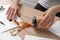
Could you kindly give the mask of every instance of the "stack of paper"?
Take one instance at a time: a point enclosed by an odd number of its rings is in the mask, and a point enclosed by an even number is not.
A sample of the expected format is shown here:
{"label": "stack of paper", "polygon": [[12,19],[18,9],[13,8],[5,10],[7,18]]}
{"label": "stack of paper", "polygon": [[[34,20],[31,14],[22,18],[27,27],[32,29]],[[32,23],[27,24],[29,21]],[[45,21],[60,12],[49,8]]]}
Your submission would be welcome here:
{"label": "stack of paper", "polygon": [[18,36],[13,36],[9,33],[11,32],[3,32],[5,33],[0,33],[0,40],[21,40],[20,36],[16,35]]}
{"label": "stack of paper", "polygon": [[50,27],[49,31],[56,35],[60,37],[60,21],[58,21]]}
{"label": "stack of paper", "polygon": [[38,37],[29,35],[26,35],[25,38],[25,40],[54,40],[52,39],[42,37]]}

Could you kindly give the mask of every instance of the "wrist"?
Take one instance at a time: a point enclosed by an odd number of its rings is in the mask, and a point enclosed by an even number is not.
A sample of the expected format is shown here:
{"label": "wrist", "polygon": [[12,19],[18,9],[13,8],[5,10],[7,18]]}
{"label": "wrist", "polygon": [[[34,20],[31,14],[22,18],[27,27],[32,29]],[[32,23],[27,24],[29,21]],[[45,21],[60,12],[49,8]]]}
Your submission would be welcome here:
{"label": "wrist", "polygon": [[53,7],[49,8],[49,10],[50,14],[55,15],[56,15],[57,11],[58,12],[56,8],[54,7]]}
{"label": "wrist", "polygon": [[53,5],[52,10],[55,15],[57,12],[60,12],[60,5],[56,5],[58,6],[54,6]]}

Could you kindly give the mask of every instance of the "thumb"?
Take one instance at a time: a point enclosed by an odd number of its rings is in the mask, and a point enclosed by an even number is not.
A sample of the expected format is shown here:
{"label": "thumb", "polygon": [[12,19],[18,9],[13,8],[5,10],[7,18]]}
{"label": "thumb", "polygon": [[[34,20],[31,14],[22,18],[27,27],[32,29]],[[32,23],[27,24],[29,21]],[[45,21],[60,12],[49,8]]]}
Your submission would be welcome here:
{"label": "thumb", "polygon": [[46,15],[47,11],[45,11],[42,16],[44,17]]}

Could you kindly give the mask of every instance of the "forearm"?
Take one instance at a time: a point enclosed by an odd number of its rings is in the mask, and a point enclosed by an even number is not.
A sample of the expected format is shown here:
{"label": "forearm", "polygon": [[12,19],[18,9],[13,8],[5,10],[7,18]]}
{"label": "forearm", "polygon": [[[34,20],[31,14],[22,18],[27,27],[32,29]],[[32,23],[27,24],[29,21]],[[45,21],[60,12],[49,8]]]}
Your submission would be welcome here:
{"label": "forearm", "polygon": [[10,0],[14,3],[19,3],[20,0]]}
{"label": "forearm", "polygon": [[57,12],[60,12],[60,5],[57,5],[56,8]]}
{"label": "forearm", "polygon": [[55,5],[57,6],[53,6],[52,9],[53,13],[56,14],[58,12],[60,12],[60,5]]}

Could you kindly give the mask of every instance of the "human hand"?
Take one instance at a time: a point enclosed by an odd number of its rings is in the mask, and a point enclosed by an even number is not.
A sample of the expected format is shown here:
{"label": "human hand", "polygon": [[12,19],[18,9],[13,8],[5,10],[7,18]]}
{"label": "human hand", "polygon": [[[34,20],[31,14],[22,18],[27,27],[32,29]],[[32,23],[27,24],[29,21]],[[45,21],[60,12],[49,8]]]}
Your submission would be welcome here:
{"label": "human hand", "polygon": [[7,18],[9,21],[15,20],[16,16],[20,16],[19,17],[21,16],[20,5],[19,3],[12,3],[10,7],[8,9],[7,14],[6,12]]}
{"label": "human hand", "polygon": [[52,25],[55,18],[56,13],[52,11],[52,8],[48,9],[45,13],[44,11],[43,17],[40,22],[39,24],[40,28],[48,28]]}

